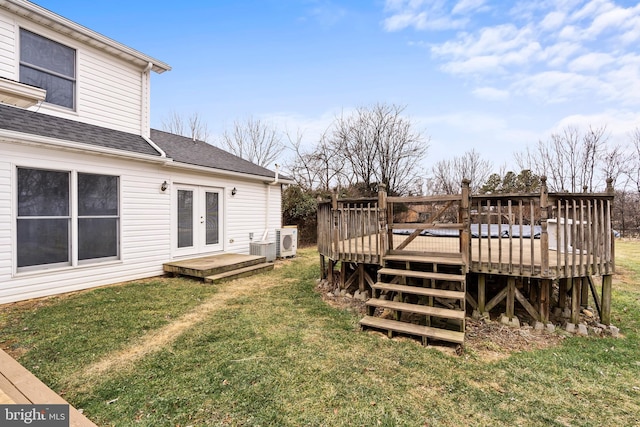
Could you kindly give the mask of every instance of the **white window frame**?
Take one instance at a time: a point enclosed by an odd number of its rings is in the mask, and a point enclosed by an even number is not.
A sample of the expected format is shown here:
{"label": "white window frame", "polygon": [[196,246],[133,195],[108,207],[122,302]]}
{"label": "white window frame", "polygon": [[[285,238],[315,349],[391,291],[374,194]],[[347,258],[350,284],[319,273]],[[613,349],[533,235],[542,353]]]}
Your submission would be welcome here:
{"label": "white window frame", "polygon": [[[107,262],[120,261],[122,250],[121,244],[122,240],[121,234],[122,230],[122,193],[121,188],[122,176],[99,172],[94,172],[64,169],[55,169],[51,167],[16,165],[14,169],[15,210],[13,217],[13,223],[16,228],[13,238],[15,246],[14,254],[15,258],[15,273],[33,272],[64,268],[71,268],[94,264],[102,264]],[[20,218],[18,210],[19,185],[18,174],[18,169],[27,169],[60,172],[69,174],[69,216],[50,217],[60,219],[67,218],[70,223],[68,236],[69,252],[69,262],[42,264],[19,267],[17,258],[18,246],[17,223]],[[79,197],[78,192],[78,174],[99,175],[117,178],[117,215],[79,215],[78,208]],[[79,260],[79,221],[83,218],[116,218],[116,255]],[[39,219],[45,219],[50,218],[33,216],[28,218]]]}
{"label": "white window frame", "polygon": [[25,67],[47,75],[66,80],[72,83],[72,94],[71,92],[72,108],[58,103],[48,101],[45,99],[45,103],[67,110],[76,111],[77,105],[77,74],[78,50],[66,44],[60,42],[49,37],[44,36],[27,28],[19,27],[19,35],[20,45],[22,42],[22,32],[28,32],[36,36],[62,46],[73,51],[74,55],[73,60],[73,76],[68,76],[41,66],[24,61],[21,52],[21,46],[19,46],[17,53],[18,53],[19,61],[18,80],[23,83],[30,84],[22,80],[21,67]]}

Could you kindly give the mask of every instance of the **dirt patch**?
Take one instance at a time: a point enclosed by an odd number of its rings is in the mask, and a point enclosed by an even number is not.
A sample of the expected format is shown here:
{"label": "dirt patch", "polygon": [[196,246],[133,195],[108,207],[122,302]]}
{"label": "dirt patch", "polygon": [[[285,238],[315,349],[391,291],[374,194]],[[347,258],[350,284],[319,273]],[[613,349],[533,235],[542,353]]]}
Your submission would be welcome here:
{"label": "dirt patch", "polygon": [[[531,326],[525,325],[519,328],[509,327],[498,322],[482,319],[477,320],[467,316],[464,351],[454,344],[443,343],[439,345],[428,344],[430,348],[434,348],[451,355],[474,354],[483,360],[489,362],[506,358],[514,353],[549,348],[557,345],[566,337],[562,334],[543,331],[534,331]],[[316,288],[326,303],[334,307],[351,311],[362,316],[366,315],[365,302],[359,299],[342,295],[335,295],[335,284],[325,281],[319,281]],[[420,340],[413,340],[417,345],[421,345]],[[380,336],[386,338],[386,334],[379,333]]]}
{"label": "dirt patch", "polygon": [[104,358],[88,366],[82,371],[77,374],[78,378],[96,376],[115,369],[125,369],[138,360],[171,344],[183,333],[188,329],[208,318],[212,312],[225,308],[230,300],[240,297],[250,295],[258,289],[262,290],[286,284],[286,281],[270,282],[261,277],[249,277],[216,285],[221,289],[217,293],[189,312],[164,327],[146,334],[134,343],[119,351],[110,353]]}

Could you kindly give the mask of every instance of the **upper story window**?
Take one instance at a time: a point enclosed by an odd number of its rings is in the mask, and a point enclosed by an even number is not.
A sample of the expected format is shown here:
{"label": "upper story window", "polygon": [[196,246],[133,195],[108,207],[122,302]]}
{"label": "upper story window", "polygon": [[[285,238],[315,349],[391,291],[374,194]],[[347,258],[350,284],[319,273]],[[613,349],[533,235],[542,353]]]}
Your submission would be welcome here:
{"label": "upper story window", "polygon": [[43,88],[47,91],[45,101],[46,102],[62,106],[67,108],[74,109],[76,73],[76,50],[23,29],[20,29],[20,82]]}

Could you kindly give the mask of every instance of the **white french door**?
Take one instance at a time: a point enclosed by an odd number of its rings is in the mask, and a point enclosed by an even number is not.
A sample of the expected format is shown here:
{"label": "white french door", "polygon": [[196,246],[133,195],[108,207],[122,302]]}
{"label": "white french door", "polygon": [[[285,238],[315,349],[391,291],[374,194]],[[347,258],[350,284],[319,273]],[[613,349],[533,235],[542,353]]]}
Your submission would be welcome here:
{"label": "white french door", "polygon": [[208,187],[177,185],[175,194],[176,200],[176,210],[177,226],[175,230],[176,236],[176,255],[189,255],[223,250],[223,189]]}

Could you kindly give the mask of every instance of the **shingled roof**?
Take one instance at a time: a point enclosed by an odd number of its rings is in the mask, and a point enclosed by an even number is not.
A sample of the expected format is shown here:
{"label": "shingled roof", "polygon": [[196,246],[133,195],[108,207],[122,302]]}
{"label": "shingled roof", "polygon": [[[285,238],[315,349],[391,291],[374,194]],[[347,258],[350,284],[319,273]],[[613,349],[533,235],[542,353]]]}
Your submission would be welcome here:
{"label": "shingled roof", "polygon": [[35,112],[0,104],[0,129],[4,129],[18,132],[97,146],[160,157],[160,153],[141,136],[133,134],[40,113]]}
{"label": "shingled roof", "polygon": [[151,140],[163,150],[172,159],[177,162],[223,170],[267,177],[271,178],[275,178],[275,173],[269,170],[241,158],[205,142],[196,140],[162,131],[151,129]]}
{"label": "shingled roof", "polygon": [[[31,111],[6,105],[0,104],[0,129],[7,130],[107,148],[160,157],[161,155],[148,141],[138,135]],[[243,159],[207,143],[162,131],[151,129],[151,140],[167,154],[174,162],[263,177],[275,178],[274,172]]]}

